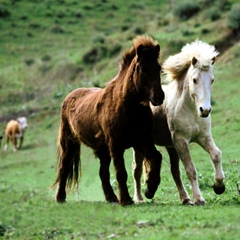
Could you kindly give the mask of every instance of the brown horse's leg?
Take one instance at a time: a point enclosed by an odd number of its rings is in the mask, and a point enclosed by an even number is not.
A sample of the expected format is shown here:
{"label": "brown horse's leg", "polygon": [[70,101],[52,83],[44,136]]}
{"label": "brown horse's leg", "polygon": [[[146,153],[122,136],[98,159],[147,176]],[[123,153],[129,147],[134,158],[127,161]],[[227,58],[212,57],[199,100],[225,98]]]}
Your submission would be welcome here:
{"label": "brown horse's leg", "polygon": [[144,160],[145,167],[146,173],[146,181],[147,187],[145,190],[145,195],[148,199],[152,199],[154,196],[157,189],[159,185],[161,180],[160,175],[162,159],[162,156],[160,152],[156,150],[155,146],[153,145],[152,145],[148,147],[146,153],[146,157]]}
{"label": "brown horse's leg", "polygon": [[[74,183],[77,183],[78,175],[78,161],[80,161],[76,158],[79,158],[80,146],[79,144],[69,139],[66,143],[67,148],[62,153],[60,157],[60,164],[58,172],[58,179],[59,187],[56,196],[56,201],[60,203],[65,202],[66,198],[66,186],[68,182],[68,187],[71,188],[73,177],[76,179],[74,179]],[[75,169],[74,172],[76,172],[76,174],[74,173],[73,172],[73,168]]]}
{"label": "brown horse's leg", "polygon": [[179,164],[179,160],[180,160],[177,152],[175,148],[170,148],[166,147],[167,150],[170,158],[171,170],[172,175],[178,190],[180,199],[184,205],[193,205],[193,203],[190,198],[183,184],[181,177],[180,169]]}
{"label": "brown horse's leg", "polygon": [[6,135],[6,139],[5,137],[6,141],[5,139],[6,142],[4,147],[4,151],[7,151],[9,142],[9,138],[10,140],[9,136]]}
{"label": "brown horse's leg", "polygon": [[124,162],[124,158],[123,157],[124,151],[120,151],[116,152],[112,151],[114,165],[115,167],[116,177],[118,182],[119,196],[119,201],[121,205],[129,205],[133,204],[133,201],[129,194],[127,186],[127,177],[128,177]]}
{"label": "brown horse's leg", "polygon": [[59,146],[59,160],[58,175],[56,180],[53,185],[54,188],[59,183],[59,187],[57,191],[56,197],[56,201],[60,203],[65,202],[66,198],[66,187],[67,183],[70,189],[74,180],[74,184],[77,184],[78,180],[78,172],[80,167],[79,163],[80,161],[80,145],[78,141],[77,140],[73,138],[72,134],[67,122],[61,122],[61,125],[59,131],[58,148]]}
{"label": "brown horse's leg", "polygon": [[135,203],[139,203],[144,202],[144,200],[141,191],[141,179],[143,167],[143,163],[144,155],[141,153],[143,152],[135,151],[135,148],[133,151],[133,155],[132,172],[134,184],[134,198],[133,198]]}
{"label": "brown horse's leg", "polygon": [[13,147],[13,151],[16,151],[17,149],[17,139],[15,135],[13,135],[12,140]]}
{"label": "brown horse's leg", "polygon": [[100,162],[100,166],[99,173],[102,184],[102,186],[105,196],[106,201],[109,202],[118,202],[117,196],[115,195],[112,187],[110,183],[110,175],[109,168],[111,160],[111,158],[108,150],[107,147],[103,147],[101,150],[97,150],[95,151],[95,155],[99,158]]}
{"label": "brown horse's leg", "polygon": [[20,137],[20,141],[18,149],[19,147],[19,150],[22,146],[23,140],[24,137]]}

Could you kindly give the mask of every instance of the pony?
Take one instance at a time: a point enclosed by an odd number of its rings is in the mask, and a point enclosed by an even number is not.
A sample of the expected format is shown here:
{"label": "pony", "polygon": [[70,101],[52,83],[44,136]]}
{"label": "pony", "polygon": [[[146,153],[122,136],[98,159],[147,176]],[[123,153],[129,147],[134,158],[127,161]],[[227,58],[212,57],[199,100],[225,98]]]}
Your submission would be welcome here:
{"label": "pony", "polygon": [[[160,106],[151,106],[153,114],[153,131],[154,143],[159,146],[164,146],[166,149],[170,158],[171,172],[179,193],[179,196],[183,204],[190,205],[204,205],[205,201],[199,188],[197,174],[188,146],[192,142],[199,144],[204,150],[210,154],[215,173],[213,188],[216,194],[221,194],[225,191],[224,178],[224,173],[222,167],[221,152],[214,142],[211,131],[211,120],[210,113],[212,109],[211,104],[211,86],[214,80],[213,70],[215,59],[219,53],[215,49],[215,47],[199,40],[195,40],[190,44],[186,44],[178,54],[168,57],[162,66],[162,71],[166,76],[166,85],[162,86],[165,96],[164,103]],[[140,202],[144,201],[141,193],[141,180],[143,157],[135,153],[133,163],[134,193],[134,202]],[[183,184],[179,167],[179,157],[184,166],[187,176],[191,183],[193,195],[193,203]]]}
{"label": "pony", "polygon": [[[26,117],[20,117],[15,120],[10,120],[7,124],[5,132],[5,137],[6,143],[4,149],[6,152],[8,148],[9,140],[11,139],[13,146],[13,151],[17,151],[18,148],[19,150],[22,146],[24,138],[24,134],[28,126],[27,119]],[[20,140],[19,145],[18,147],[17,141],[18,137]]]}
{"label": "pony", "polygon": [[[59,129],[58,142],[59,161],[58,166],[58,175],[52,187],[59,186],[56,195],[56,201],[61,203],[66,201],[66,190],[78,185],[79,171],[81,174],[81,165],[80,154],[81,144],[84,144],[93,149],[96,156],[100,161],[100,165],[99,174],[102,184],[103,191],[107,202],[115,203],[119,203],[123,206],[133,204],[133,201],[129,194],[127,184],[127,174],[123,157],[125,149],[132,147],[140,155],[144,156],[149,167],[149,172],[147,178],[147,187],[145,192],[145,196],[152,199],[160,183],[160,172],[162,157],[161,153],[157,151],[153,142],[152,131],[152,114],[149,101],[155,106],[163,103],[164,95],[161,85],[161,80],[160,75],[161,67],[158,61],[160,50],[160,45],[149,36],[139,36],[134,39],[132,48],[124,53],[120,65],[120,69],[116,77],[107,84],[105,88],[79,88],[68,94],[62,104],[60,125]],[[110,177],[109,166],[112,158],[113,160],[118,187],[119,197],[116,196],[110,183]]]}

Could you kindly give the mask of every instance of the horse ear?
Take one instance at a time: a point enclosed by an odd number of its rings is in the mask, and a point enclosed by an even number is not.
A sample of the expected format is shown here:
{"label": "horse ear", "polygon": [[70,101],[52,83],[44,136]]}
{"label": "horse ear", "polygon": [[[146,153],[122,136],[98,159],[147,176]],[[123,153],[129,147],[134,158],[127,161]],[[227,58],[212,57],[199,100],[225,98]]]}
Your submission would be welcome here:
{"label": "horse ear", "polygon": [[214,65],[216,58],[217,57],[213,57],[212,60],[212,65]]}
{"label": "horse ear", "polygon": [[192,59],[192,65],[195,66],[198,60],[194,57]]}
{"label": "horse ear", "polygon": [[143,45],[139,45],[137,49],[137,53],[138,57],[142,57],[141,56],[143,52],[144,46]]}
{"label": "horse ear", "polygon": [[160,46],[161,45],[157,44],[154,49],[157,54],[159,54],[160,50]]}

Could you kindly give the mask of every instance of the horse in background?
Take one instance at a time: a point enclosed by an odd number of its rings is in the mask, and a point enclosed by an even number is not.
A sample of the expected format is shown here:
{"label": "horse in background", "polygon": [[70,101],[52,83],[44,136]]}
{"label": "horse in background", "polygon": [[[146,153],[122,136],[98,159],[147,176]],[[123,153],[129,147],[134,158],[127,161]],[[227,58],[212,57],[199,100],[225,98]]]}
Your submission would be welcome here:
{"label": "horse in background", "polygon": [[[196,142],[206,151],[210,154],[215,172],[214,183],[213,187],[216,194],[222,194],[225,190],[225,186],[223,181],[224,177],[221,161],[221,152],[214,142],[211,131],[211,119],[210,115],[211,109],[211,86],[214,80],[213,67],[218,53],[213,46],[201,41],[196,40],[190,44],[186,44],[178,54],[169,57],[163,64],[163,73],[166,74],[168,84],[162,86],[165,94],[164,103],[160,106],[152,106],[153,118],[153,129],[154,143],[159,146],[165,146],[170,157],[171,171],[179,193],[180,198],[183,204],[190,204],[203,205],[205,201],[200,191],[198,184],[197,172],[194,166],[189,150],[188,145],[192,142]],[[137,202],[142,202],[143,198],[141,194],[141,184],[140,180],[142,172],[142,167],[143,157],[139,157],[136,153],[133,163],[133,171],[135,190],[133,199]],[[179,157],[184,165],[187,176],[191,183],[193,195],[193,203],[191,200],[182,182],[179,166]]]}
{"label": "horse in background", "polygon": [[[59,156],[58,175],[52,187],[59,186],[56,195],[56,201],[61,203],[66,201],[66,189],[78,184],[79,174],[81,167],[80,152],[81,144],[85,144],[93,149],[96,156],[100,161],[100,168],[99,173],[105,198],[107,202],[118,202],[122,205],[128,205],[133,203],[132,199],[129,194],[127,184],[127,174],[123,157],[125,149],[133,147],[136,153],[145,158],[148,165],[147,182],[146,180],[147,187],[145,193],[146,197],[153,198],[160,182],[160,170],[162,158],[161,154],[157,151],[153,142],[152,133],[152,114],[149,102],[155,105],[159,105],[163,103],[164,95],[161,86],[160,72],[161,68],[158,61],[160,50],[159,44],[150,37],[146,36],[138,36],[133,42],[133,47],[123,55],[118,75],[111,81],[107,85],[104,89],[96,88],[79,88],[67,95],[62,105],[58,142]],[[109,167],[112,158],[113,160],[116,177],[118,184],[119,198],[116,196],[110,183],[110,176]]]}
{"label": "horse in background", "polygon": [[[13,146],[13,151],[17,151],[16,150],[21,148],[23,143],[24,138],[24,134],[28,126],[26,117],[20,117],[16,119],[18,120],[10,120],[7,124],[5,132],[5,137],[6,143],[4,149],[6,152],[8,148],[9,140],[11,139]],[[17,139],[19,139],[20,140],[19,145],[19,147],[17,143]]]}

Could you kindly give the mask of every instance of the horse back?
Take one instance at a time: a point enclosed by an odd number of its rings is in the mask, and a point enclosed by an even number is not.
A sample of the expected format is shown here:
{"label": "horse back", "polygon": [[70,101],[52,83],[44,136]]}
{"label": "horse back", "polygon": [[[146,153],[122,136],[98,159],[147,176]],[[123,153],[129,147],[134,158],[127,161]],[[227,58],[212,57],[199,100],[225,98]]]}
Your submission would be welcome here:
{"label": "horse back", "polygon": [[70,128],[72,133],[72,137],[80,141],[93,148],[97,148],[97,145],[100,144],[102,136],[101,130],[99,126],[98,106],[99,98],[102,89],[98,88],[78,88],[67,95],[62,105],[61,116],[61,121],[68,124]]}
{"label": "horse back", "polygon": [[21,133],[18,121],[14,120],[10,120],[7,125],[6,128],[5,133],[7,137],[12,137],[17,135]]}

